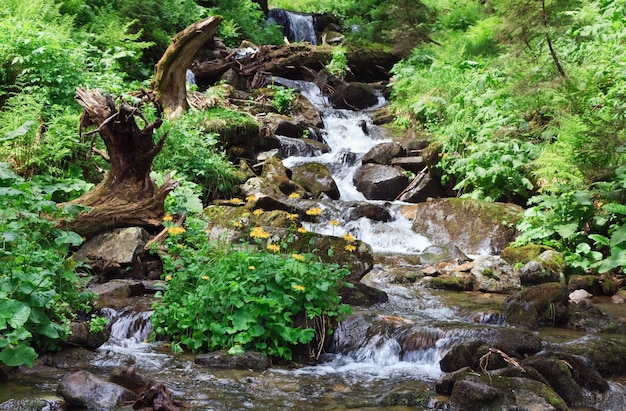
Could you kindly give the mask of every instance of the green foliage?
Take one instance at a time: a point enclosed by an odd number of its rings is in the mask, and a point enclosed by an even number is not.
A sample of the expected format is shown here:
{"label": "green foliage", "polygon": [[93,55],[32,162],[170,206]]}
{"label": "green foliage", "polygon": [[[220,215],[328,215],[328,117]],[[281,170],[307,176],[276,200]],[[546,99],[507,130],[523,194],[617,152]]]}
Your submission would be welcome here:
{"label": "green foliage", "polygon": [[237,186],[243,179],[242,173],[230,162],[219,148],[219,136],[214,130],[219,130],[219,124],[237,129],[237,120],[241,124],[243,115],[227,110],[213,109],[209,111],[189,111],[183,116],[173,121],[166,121],[160,131],[169,133],[162,151],[154,160],[153,169],[163,173],[175,171],[186,180],[198,184],[202,189],[204,203],[222,196],[231,197],[237,190]]}
{"label": "green foliage", "polygon": [[218,33],[219,37],[230,47],[237,47],[242,40],[249,40],[256,44],[281,44],[283,41],[283,36],[281,30],[275,25],[267,25],[265,21],[265,16],[257,3],[250,0],[220,0],[215,6],[207,9],[208,15],[221,15],[224,19]]}
{"label": "green foliage", "polygon": [[266,87],[271,91],[271,101],[272,105],[278,113],[283,114],[290,114],[292,105],[297,92],[293,89],[279,85],[271,84]]}
{"label": "green foliage", "polygon": [[523,232],[516,240],[517,245],[532,243],[544,244],[563,251],[571,271],[595,270],[605,272],[618,269],[622,271],[626,260],[626,207],[623,202],[626,197],[626,165],[617,169],[612,181],[594,185],[590,190],[576,190],[560,187],[559,195],[540,195],[532,198],[531,202],[535,206],[528,209],[518,228]]}
{"label": "green foliage", "polygon": [[[491,142],[486,142],[480,145],[471,145],[467,147],[464,153],[453,157],[453,163],[448,170],[455,178],[457,182],[453,189],[466,193],[461,196],[490,201],[514,201],[520,198],[528,198],[533,189],[533,184],[530,180],[525,166],[533,160],[535,149],[531,144],[526,144],[518,140],[510,140]],[[443,153],[444,158],[441,163],[441,167],[447,167],[448,153]]]}
{"label": "green foliage", "polygon": [[325,67],[331,74],[341,79],[345,78],[346,74],[347,74],[349,69],[347,56],[345,47],[338,46],[333,49],[332,54],[331,60]]}
{"label": "green foliage", "polygon": [[199,215],[187,219],[184,227],[175,227],[169,220],[164,223],[168,228],[169,236],[162,246],[161,258],[164,265],[164,278],[167,282],[167,289],[154,306],[155,311],[151,318],[154,325],[155,337],[168,337],[174,350],[189,349],[195,352],[226,349],[233,354],[254,348],[269,356],[290,360],[293,346],[312,342],[317,333],[326,332],[325,328],[313,325],[321,318],[336,318],[348,312],[349,307],[342,305],[337,293],[343,278],[349,271],[334,264],[323,263],[311,254],[289,254],[289,239],[296,235],[295,231],[284,242],[274,243],[267,239],[271,235],[258,226],[250,231],[251,245],[238,247],[211,242],[205,232],[206,223]]}
{"label": "green foliage", "polygon": [[83,240],[75,233],[58,229],[50,218],[63,216],[69,218],[82,209],[76,206],[58,210],[52,199],[63,184],[56,187],[43,186],[31,181],[26,181],[14,174],[7,163],[0,163],[0,363],[11,366],[26,364],[31,366],[38,352],[58,348],[59,342],[65,339],[70,331],[68,325],[78,311],[88,312],[91,294],[83,291],[81,281],[76,272],[77,264],[68,256],[70,248],[80,245]]}

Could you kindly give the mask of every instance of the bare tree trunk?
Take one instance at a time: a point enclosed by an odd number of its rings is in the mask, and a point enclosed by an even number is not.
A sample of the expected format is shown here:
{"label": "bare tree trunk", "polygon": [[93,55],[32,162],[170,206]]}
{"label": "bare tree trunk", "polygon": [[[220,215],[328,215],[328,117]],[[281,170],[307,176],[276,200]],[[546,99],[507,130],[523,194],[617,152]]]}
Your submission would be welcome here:
{"label": "bare tree trunk", "polygon": [[191,64],[197,52],[216,32],[221,22],[221,16],[212,16],[193,24],[177,34],[155,67],[155,72],[152,82],[152,87],[155,92],[157,100],[161,105],[167,119],[175,118],[185,112],[187,108],[186,89],[186,71]]}
{"label": "bare tree trunk", "polygon": [[547,14],[545,4],[545,0],[542,0],[543,21],[546,31],[545,35],[551,56],[560,75],[565,78],[566,76],[565,72],[560,63],[560,61],[553,47],[549,33],[549,28]]}

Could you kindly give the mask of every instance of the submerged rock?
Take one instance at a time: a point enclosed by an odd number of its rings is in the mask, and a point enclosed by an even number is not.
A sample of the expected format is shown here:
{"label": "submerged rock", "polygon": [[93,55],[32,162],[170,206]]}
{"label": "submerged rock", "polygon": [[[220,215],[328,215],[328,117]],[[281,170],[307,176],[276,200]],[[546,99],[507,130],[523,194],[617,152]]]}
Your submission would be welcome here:
{"label": "submerged rock", "polygon": [[138,398],[134,393],[121,386],[101,379],[86,371],[79,371],[63,377],[56,392],[65,399],[71,406],[78,407],[82,407],[94,410],[113,410],[125,402],[134,401]]}
{"label": "submerged rock", "polygon": [[194,363],[212,368],[225,369],[237,369],[246,370],[263,371],[269,368],[270,364],[269,358],[258,352],[252,351],[248,351],[242,354],[230,354],[225,351],[218,351],[209,353],[196,355]]}

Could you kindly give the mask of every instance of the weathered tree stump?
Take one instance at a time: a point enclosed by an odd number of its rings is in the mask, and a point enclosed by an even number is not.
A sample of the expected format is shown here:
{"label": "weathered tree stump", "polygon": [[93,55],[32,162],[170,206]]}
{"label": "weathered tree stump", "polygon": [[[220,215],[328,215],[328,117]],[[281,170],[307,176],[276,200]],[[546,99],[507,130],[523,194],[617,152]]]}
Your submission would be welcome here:
{"label": "weathered tree stump", "polygon": [[216,32],[222,19],[218,16],[212,16],[193,24],[177,34],[155,67],[155,72],[152,82],[152,87],[155,93],[156,100],[160,103],[167,119],[174,118],[184,113],[187,108],[186,93],[186,72],[198,51]]}
{"label": "weathered tree stump", "polygon": [[[99,133],[105,144],[110,164],[110,169],[103,181],[92,190],[69,203],[91,207],[89,211],[80,214],[72,221],[60,221],[58,226],[74,231],[83,236],[88,237],[113,228],[132,226],[160,226],[164,212],[164,200],[168,193],[175,188],[176,183],[169,179],[160,188],[149,178],[153,159],[161,151],[166,135],[162,136],[158,141],[154,141],[154,132],[162,124],[162,120],[158,119],[151,123],[146,120],[139,108],[123,103],[117,108],[111,96],[104,96],[100,90],[87,90],[77,88],[77,100],[84,110],[81,120],[81,128],[92,126],[97,127],[90,134]],[[135,120],[137,116],[146,124],[141,129]]]}

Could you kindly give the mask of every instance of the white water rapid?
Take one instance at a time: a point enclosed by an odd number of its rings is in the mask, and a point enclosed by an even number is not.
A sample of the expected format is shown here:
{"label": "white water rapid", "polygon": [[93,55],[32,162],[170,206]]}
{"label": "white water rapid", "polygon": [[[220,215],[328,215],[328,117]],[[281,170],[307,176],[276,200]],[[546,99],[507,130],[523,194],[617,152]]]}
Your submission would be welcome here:
{"label": "white water rapid", "polygon": [[[297,145],[293,145],[289,157],[283,159],[283,163],[287,168],[308,162],[318,162],[328,167],[339,189],[341,202],[367,202],[366,198],[356,188],[353,182],[354,175],[361,163],[361,158],[373,147],[383,142],[387,141],[377,127],[373,125],[371,117],[367,110],[357,111],[334,109],[320,90],[314,83],[274,77],[272,82],[298,90],[321,112],[324,125],[321,137],[330,150],[326,153],[312,152],[305,150],[298,152]],[[411,222],[402,214],[402,207],[407,204],[399,202],[370,201],[385,207],[391,215],[391,221],[387,222],[374,221],[363,217],[356,220],[351,220],[340,212],[332,217],[341,223],[338,227],[322,223],[306,224],[308,230],[327,235],[342,235],[348,233],[371,246],[376,253],[418,254],[431,244],[427,238],[414,232],[411,228]],[[370,108],[375,109],[386,103],[381,95],[377,106]]]}

